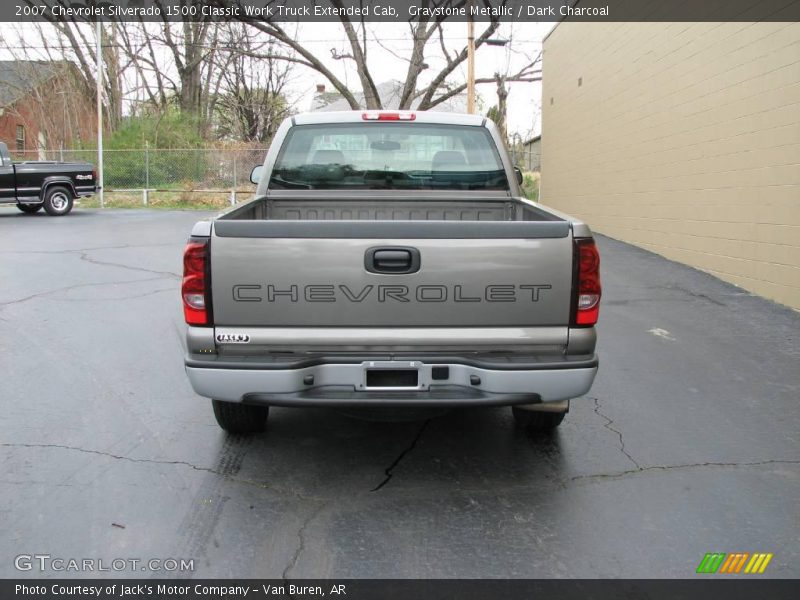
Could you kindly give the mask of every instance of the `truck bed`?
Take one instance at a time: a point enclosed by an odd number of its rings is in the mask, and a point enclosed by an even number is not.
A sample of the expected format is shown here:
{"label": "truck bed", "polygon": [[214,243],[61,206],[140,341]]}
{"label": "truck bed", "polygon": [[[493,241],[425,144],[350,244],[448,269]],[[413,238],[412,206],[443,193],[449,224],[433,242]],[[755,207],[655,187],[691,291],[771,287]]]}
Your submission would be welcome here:
{"label": "truck bed", "polygon": [[306,197],[300,196],[295,192],[289,198],[275,192],[269,197],[258,198],[221,216],[221,220],[324,221],[358,220],[379,221],[476,221],[491,222],[514,221],[562,221],[559,218],[537,207],[518,199],[507,197],[479,199],[445,198],[437,200],[415,197],[400,197],[395,193],[390,198],[379,195],[361,198],[320,197],[319,193]]}

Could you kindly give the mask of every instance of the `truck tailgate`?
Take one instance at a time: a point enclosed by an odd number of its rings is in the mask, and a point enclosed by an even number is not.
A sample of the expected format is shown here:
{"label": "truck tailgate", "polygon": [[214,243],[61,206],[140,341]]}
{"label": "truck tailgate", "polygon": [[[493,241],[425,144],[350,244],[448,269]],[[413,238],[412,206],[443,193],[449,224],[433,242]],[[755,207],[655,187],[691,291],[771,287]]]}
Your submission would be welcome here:
{"label": "truck tailgate", "polygon": [[[569,323],[572,277],[572,237],[567,223],[527,223],[525,237],[489,236],[491,226],[508,227],[501,231],[512,232],[520,223],[488,224],[483,235],[434,237],[433,230],[422,235],[388,238],[384,235],[364,238],[377,223],[330,223],[350,232],[350,236],[332,237],[330,232],[311,237],[290,230],[291,221],[273,222],[217,222],[210,246],[213,318],[217,327],[498,327],[565,326]],[[418,267],[411,273],[370,272],[375,255],[392,258],[397,250],[418,257]],[[269,234],[269,226],[278,225],[284,233]],[[454,226],[471,224],[449,223]]]}

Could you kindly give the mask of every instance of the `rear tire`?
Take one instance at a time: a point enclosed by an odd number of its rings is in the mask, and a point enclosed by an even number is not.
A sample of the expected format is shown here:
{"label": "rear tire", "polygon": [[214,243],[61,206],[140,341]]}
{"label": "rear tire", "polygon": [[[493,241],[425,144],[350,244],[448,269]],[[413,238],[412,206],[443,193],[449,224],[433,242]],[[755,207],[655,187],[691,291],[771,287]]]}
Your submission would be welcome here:
{"label": "rear tire", "polygon": [[551,431],[558,427],[565,418],[566,412],[547,412],[526,410],[512,405],[512,412],[515,420],[518,426],[532,432],[544,432]]}
{"label": "rear tire", "polygon": [[51,186],[46,192],[43,205],[47,214],[51,216],[62,216],[67,214],[72,210],[73,204],[73,198],[70,190],[65,187],[59,186]]}
{"label": "rear tire", "polygon": [[17,204],[17,208],[24,213],[29,214],[33,214],[39,211],[44,206],[41,204],[36,205],[30,204]]}
{"label": "rear tire", "polygon": [[212,400],[213,411],[217,422],[222,429],[229,433],[235,434],[244,433],[255,433],[265,431],[269,407],[235,403],[217,400]]}

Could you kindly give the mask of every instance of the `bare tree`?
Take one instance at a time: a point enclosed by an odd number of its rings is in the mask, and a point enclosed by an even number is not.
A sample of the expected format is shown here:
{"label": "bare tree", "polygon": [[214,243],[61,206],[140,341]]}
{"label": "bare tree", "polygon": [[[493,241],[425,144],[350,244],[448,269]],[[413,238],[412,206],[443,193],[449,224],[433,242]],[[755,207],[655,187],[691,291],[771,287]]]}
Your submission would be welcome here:
{"label": "bare tree", "polygon": [[[208,115],[209,90],[216,84],[214,60],[219,24],[203,17],[178,23],[168,21],[166,8],[162,0],[153,0],[161,9],[161,21],[157,23],[128,23],[120,37],[122,47],[137,75],[141,88],[154,106],[164,108],[174,100],[182,112],[202,118]],[[171,58],[170,65],[164,65],[164,52]],[[192,4],[191,0],[180,0],[180,6]]]}
{"label": "bare tree", "polygon": [[505,77],[501,74],[497,72],[497,91],[498,103],[490,111],[488,116],[493,119],[497,126],[501,135],[502,139],[507,141],[507,100],[509,92],[505,83]]}
{"label": "bare tree", "polygon": [[[409,21],[409,38],[413,44],[409,57],[397,57],[409,62],[402,88],[398,109],[407,109],[413,106],[421,110],[430,109],[463,92],[467,83],[454,83],[449,79],[467,59],[467,45],[455,49],[447,48],[442,25],[448,20],[447,12],[434,10],[445,7],[465,7],[468,0],[420,0],[420,15]],[[285,47],[293,51],[290,55],[278,58],[300,64],[316,71],[327,79],[353,109],[381,109],[385,100],[380,96],[368,57],[370,43],[381,44],[374,36],[370,39],[368,27],[363,18],[355,22],[341,11],[339,21],[350,47],[346,52],[331,49],[331,57],[336,60],[351,61],[359,78],[363,99],[363,104],[341,79],[328,68],[320,57],[310,51],[278,22],[254,18],[247,21],[250,26],[272,37]],[[505,82],[536,81],[541,79],[540,60],[534,59],[516,72],[505,76]],[[424,57],[429,46],[438,42],[444,57],[444,65],[423,83],[420,75],[431,67]],[[496,33],[500,23],[499,17],[492,17],[474,41],[477,51]],[[476,0],[488,8],[505,6],[507,1]],[[318,0],[338,9],[344,8],[343,0]],[[238,0],[212,0],[218,6],[238,5]],[[476,83],[491,83],[497,81],[496,77],[478,79]],[[359,0],[362,8],[372,6],[370,0]],[[266,0],[265,5],[277,4],[279,0]]]}
{"label": "bare tree", "polygon": [[[37,46],[30,52],[25,52],[25,37],[21,37],[23,44],[20,50],[28,56],[39,55],[42,59],[54,62],[68,60],[77,64],[86,96],[93,94],[97,84],[96,55],[96,40],[94,27],[90,24],[79,21],[69,16],[61,18],[55,17],[52,10],[42,13],[46,22],[38,22],[34,24],[38,39],[32,46]],[[122,116],[121,66],[116,46],[112,41],[115,36],[116,24],[112,22],[101,26],[101,48],[104,71],[101,75],[107,125],[112,129],[116,127]],[[65,0],[42,0],[37,4],[45,4],[51,9],[54,5],[67,6]],[[28,4],[33,5],[32,0],[24,0]]]}
{"label": "bare tree", "polygon": [[[197,21],[171,22],[166,19],[166,10],[162,10],[162,21],[153,23],[149,22],[126,23],[120,28],[119,43],[134,78],[130,91],[137,101],[142,97],[148,110],[162,113],[173,105],[183,113],[197,119],[201,130],[206,129],[213,114],[224,72],[218,59],[220,51],[220,30],[224,25],[205,19]],[[154,0],[157,4],[162,5],[161,0]]]}
{"label": "bare tree", "polygon": [[[173,105],[205,125],[218,116],[217,102],[226,102],[226,112],[232,112],[230,102],[237,97],[245,104],[237,111],[242,137],[263,137],[259,114],[277,97],[273,84],[283,85],[277,65],[302,65],[325,77],[351,108],[382,109],[390,98],[383,98],[376,77],[382,66],[375,58],[376,46],[408,64],[398,88],[392,91],[393,107],[426,110],[444,103],[467,89],[459,70],[468,58],[466,44],[449,44],[445,32],[449,12],[436,10],[449,7],[464,8],[469,0],[419,0],[420,14],[407,22],[411,51],[403,56],[386,47],[363,18],[346,17],[344,0],[313,0],[339,10],[338,26],[345,37],[346,49],[331,49],[330,57],[317,55],[305,45],[291,25],[275,20],[251,17],[244,26],[235,25],[239,38],[231,37],[229,25],[203,17],[182,22],[168,22],[165,7],[168,0],[154,0],[162,9],[160,22],[113,22],[103,25],[103,54],[106,112],[113,127],[121,120],[124,98],[135,97],[134,113],[141,103],[161,113]],[[41,43],[47,55],[75,62],[88,92],[95,84],[94,27],[86,23],[56,20],[40,28]],[[512,82],[540,80],[541,55],[529,59],[515,72],[495,73],[492,77],[478,78],[476,84],[501,82],[501,89]],[[499,16],[484,22],[474,41],[478,51],[499,31]],[[358,76],[359,85],[355,91],[329,66],[331,60],[345,62]],[[510,0],[472,0],[485,8],[504,6]],[[239,4],[241,0],[204,0],[221,8]],[[361,8],[370,8],[376,0],[359,0]],[[263,0],[266,6],[281,4],[285,0]],[[264,74],[268,77],[260,82],[253,79],[252,73]],[[192,5],[198,0],[175,0],[182,5]],[[68,0],[43,0],[51,4],[66,4]],[[232,123],[225,125],[232,132]]]}
{"label": "bare tree", "polygon": [[[491,108],[487,114],[497,125],[504,140],[508,142],[507,119],[507,102],[510,91],[506,84],[510,76],[507,62],[505,70],[495,72],[494,77],[496,85],[497,104]],[[520,76],[519,72],[511,76],[513,81],[539,81],[541,78],[541,67],[542,52],[540,51],[533,59],[529,61],[524,75]]]}
{"label": "bare tree", "polygon": [[[179,24],[170,23],[165,16],[166,11],[162,9],[163,27],[157,40],[167,47],[172,55],[180,83],[175,91],[178,98],[181,111],[185,113],[200,115],[204,98],[203,81],[203,70],[211,67],[214,46],[208,43],[212,29],[216,30],[216,25],[205,19],[197,21],[185,21]],[[186,0],[181,0],[181,5],[186,4]],[[162,4],[160,0],[155,0],[158,5]]]}
{"label": "bare tree", "polygon": [[[276,57],[280,51],[275,48],[276,44],[274,40],[261,35],[242,23],[229,23],[222,28],[218,66],[223,74],[221,87],[217,95],[217,129],[219,137],[264,143],[269,142],[283,119],[291,114],[292,108],[286,97],[286,89],[292,73],[292,63]],[[262,53],[268,58],[260,59],[253,57]]]}
{"label": "bare tree", "polygon": [[174,97],[174,92],[177,87],[177,83],[169,74],[169,69],[146,25],[141,21],[137,23],[127,23],[119,29],[119,42],[123,53],[126,58],[129,68],[133,70],[133,82],[128,82],[129,87],[128,91],[132,98],[132,113],[138,112],[142,103],[150,110],[161,112],[165,111]]}

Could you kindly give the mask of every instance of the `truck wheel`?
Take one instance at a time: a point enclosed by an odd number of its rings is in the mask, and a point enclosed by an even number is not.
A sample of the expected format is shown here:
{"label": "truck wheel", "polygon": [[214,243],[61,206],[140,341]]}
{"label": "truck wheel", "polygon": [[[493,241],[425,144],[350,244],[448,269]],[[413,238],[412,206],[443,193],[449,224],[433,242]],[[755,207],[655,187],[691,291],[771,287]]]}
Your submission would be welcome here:
{"label": "truck wheel", "polygon": [[565,418],[566,412],[545,412],[526,410],[512,405],[512,413],[517,424],[529,431],[534,431],[539,432],[550,431],[558,427]]}
{"label": "truck wheel", "polygon": [[254,433],[264,431],[268,415],[269,407],[265,406],[259,406],[228,402],[217,400],[212,400],[213,409],[216,420],[220,427],[229,433]]}
{"label": "truck wheel", "polygon": [[73,206],[73,200],[71,192],[67,188],[59,186],[53,186],[48,189],[45,195],[43,207],[49,216],[62,216],[68,214],[71,210]]}
{"label": "truck wheel", "polygon": [[17,208],[24,213],[28,214],[32,214],[37,212],[44,206],[41,204],[36,205],[28,204],[17,204]]}

